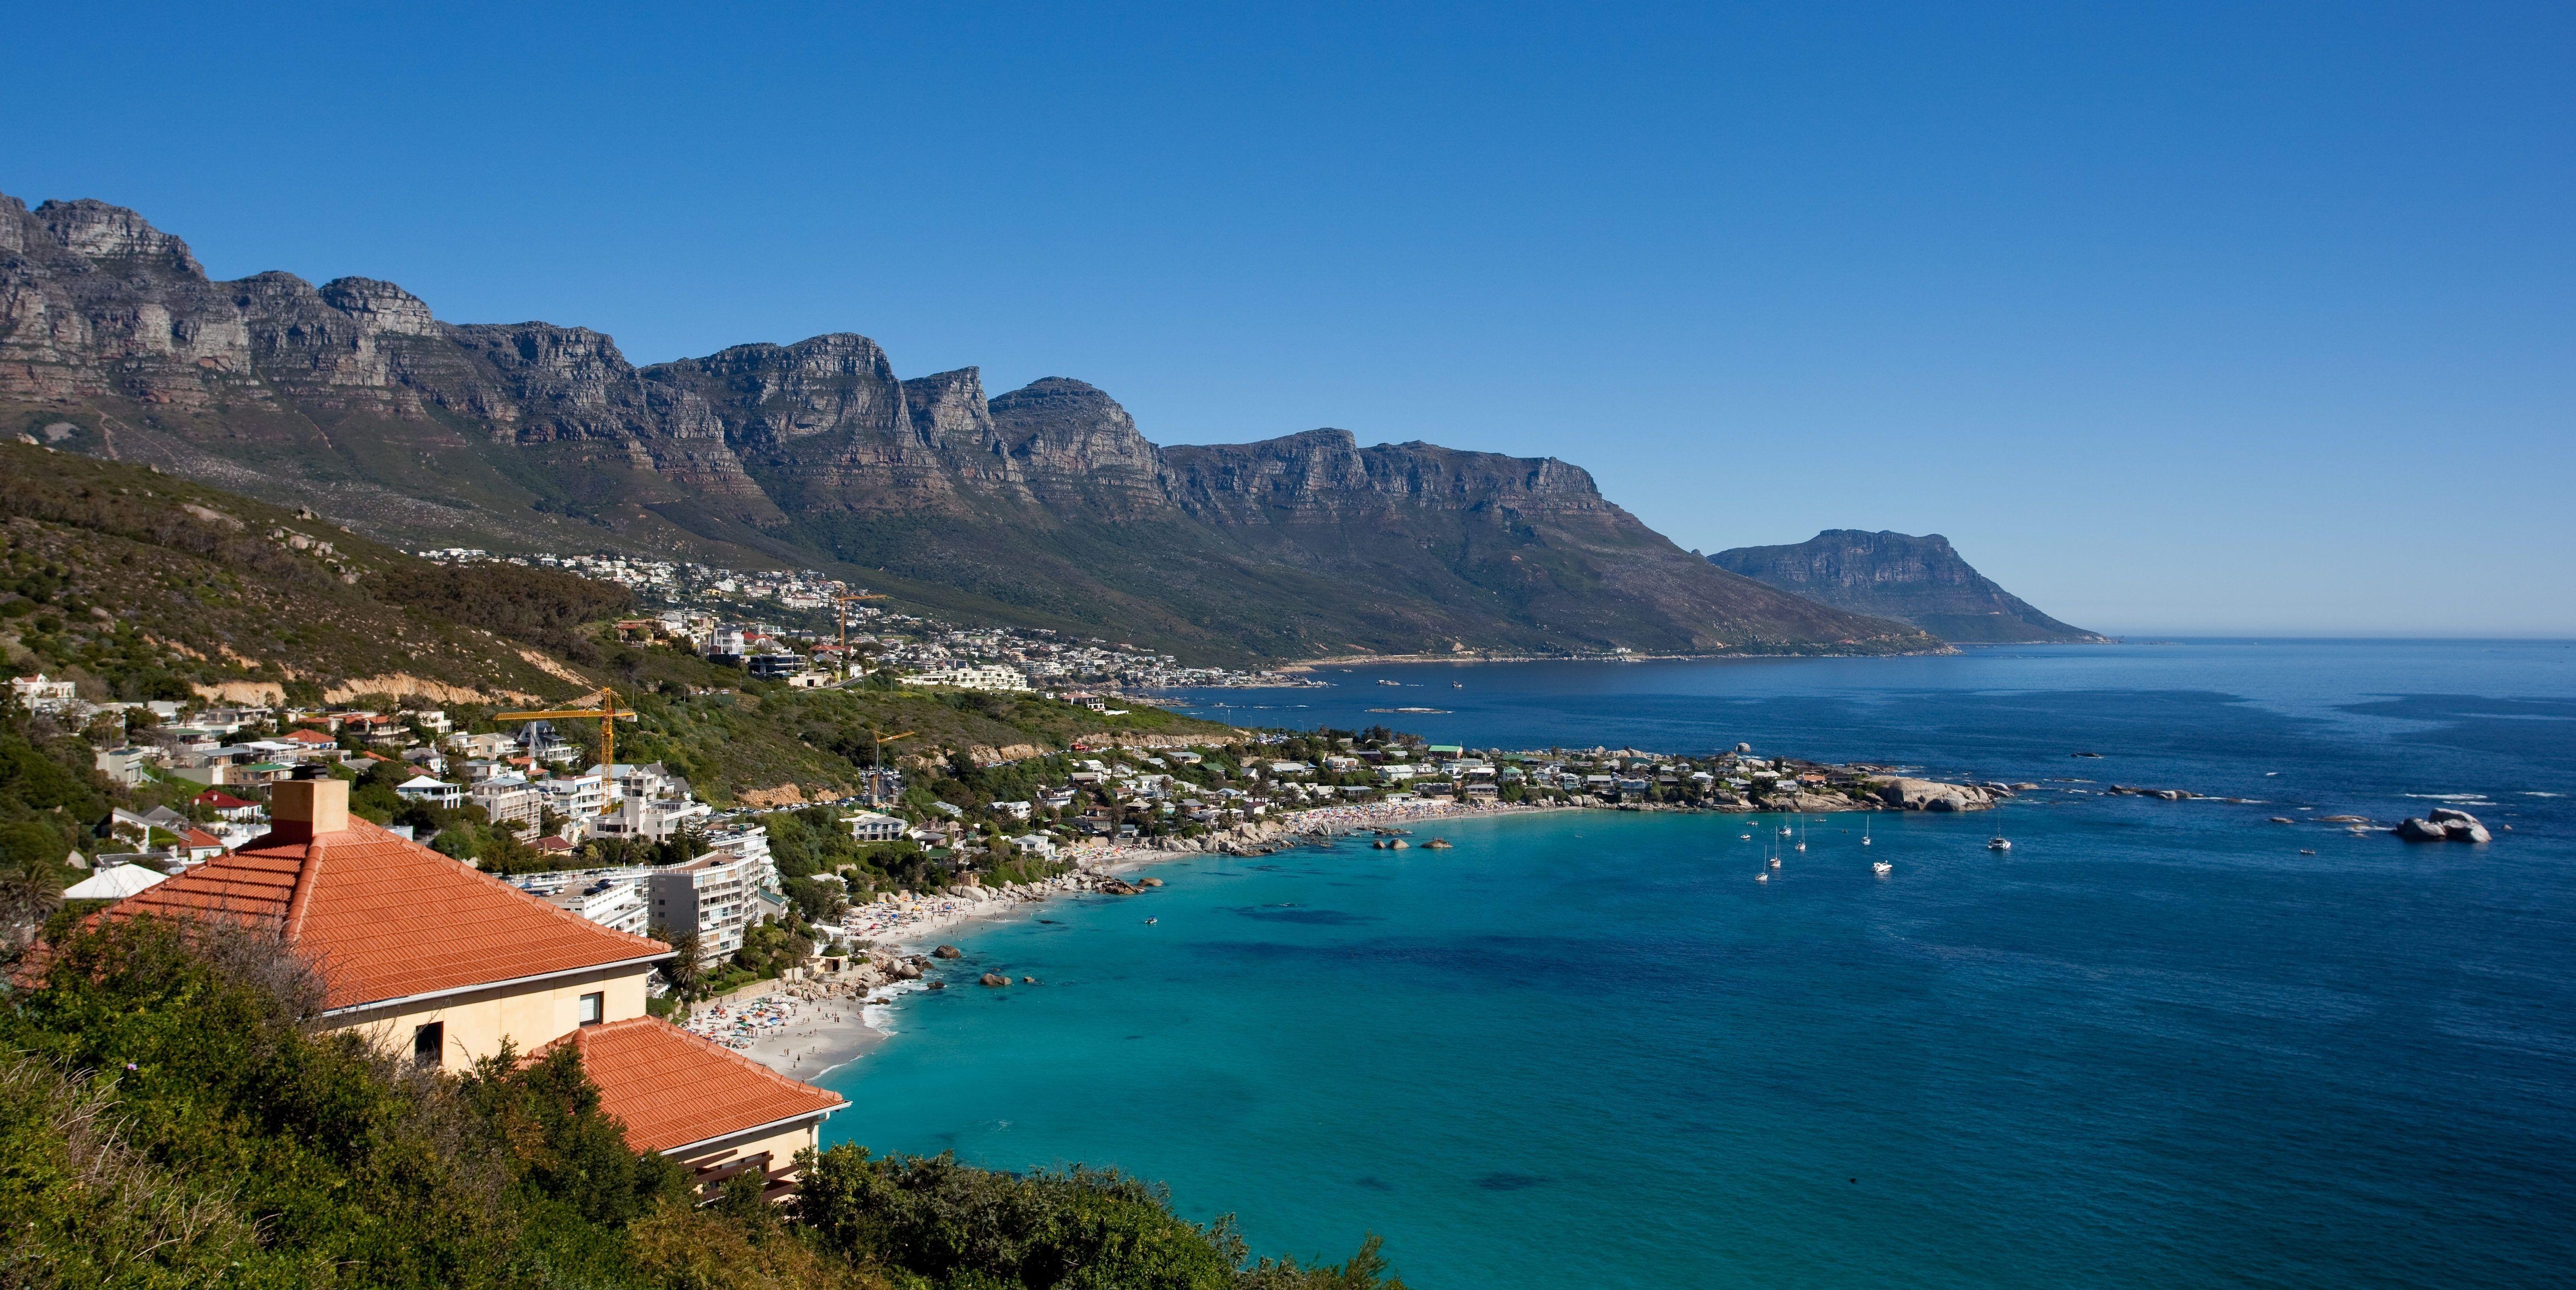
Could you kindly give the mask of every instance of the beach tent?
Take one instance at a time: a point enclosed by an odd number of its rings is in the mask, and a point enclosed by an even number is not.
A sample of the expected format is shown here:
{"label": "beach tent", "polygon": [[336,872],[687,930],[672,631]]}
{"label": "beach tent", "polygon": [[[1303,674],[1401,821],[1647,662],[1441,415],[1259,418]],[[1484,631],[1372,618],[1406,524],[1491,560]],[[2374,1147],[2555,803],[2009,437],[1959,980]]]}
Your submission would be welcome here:
{"label": "beach tent", "polygon": [[166,875],[144,866],[128,863],[106,869],[66,889],[63,895],[69,899],[123,899],[150,888],[166,880]]}

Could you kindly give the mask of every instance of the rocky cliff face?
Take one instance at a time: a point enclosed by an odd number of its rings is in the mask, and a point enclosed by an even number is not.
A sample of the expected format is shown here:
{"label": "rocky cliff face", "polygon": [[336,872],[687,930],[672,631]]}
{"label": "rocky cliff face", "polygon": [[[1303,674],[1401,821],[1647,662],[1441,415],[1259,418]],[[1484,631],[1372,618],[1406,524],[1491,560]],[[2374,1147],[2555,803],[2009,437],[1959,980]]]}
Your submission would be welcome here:
{"label": "rocky cliff face", "polygon": [[1734,549],[1707,557],[1717,566],[1829,606],[1914,624],[1946,641],[1965,643],[2100,641],[2106,638],[2050,618],[1974,570],[1940,534],[1915,536],[1883,531],[1829,530],[1802,544]]}
{"label": "rocky cliff face", "polygon": [[952,608],[1126,631],[1216,650],[1281,654],[1465,649],[1912,649],[1934,643],[1898,625],[1823,609],[1694,560],[1601,497],[1587,473],[1571,465],[1407,443],[1362,448],[1349,432],[1327,428],[1252,444],[1157,448],[1106,392],[1055,376],[989,400],[974,367],[904,380],[874,341],[845,332],[636,368],[603,332],[548,323],[451,324],[396,284],[352,276],[316,286],[285,272],[212,283],[184,244],[127,210],[91,201],[26,205],[0,196],[0,419],[13,428],[79,427],[69,447],[145,461],[276,499],[311,503],[390,538],[649,550],[737,561],[852,562]]}

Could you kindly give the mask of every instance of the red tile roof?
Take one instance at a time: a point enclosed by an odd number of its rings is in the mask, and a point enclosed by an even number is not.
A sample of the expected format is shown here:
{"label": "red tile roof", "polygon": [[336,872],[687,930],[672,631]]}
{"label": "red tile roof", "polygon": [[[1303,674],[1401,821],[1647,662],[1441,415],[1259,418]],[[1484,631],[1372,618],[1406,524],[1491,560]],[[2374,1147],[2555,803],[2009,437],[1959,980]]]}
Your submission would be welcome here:
{"label": "red tile roof", "polygon": [[663,943],[605,928],[364,820],[352,819],[344,830],[287,842],[273,832],[106,910],[112,920],[151,915],[225,918],[280,928],[298,951],[321,967],[332,1009],[665,955]]}
{"label": "red tile roof", "polygon": [[298,729],[289,732],[280,737],[280,741],[315,746],[335,745],[336,741],[332,736],[311,729]]}
{"label": "red tile roof", "polygon": [[629,1144],[639,1150],[666,1151],[752,1128],[846,1106],[842,1097],[788,1077],[716,1044],[649,1016],[582,1028],[537,1049],[532,1058],[569,1043],[580,1052],[586,1074],[601,1091],[603,1109],[624,1123]]}
{"label": "red tile roof", "polygon": [[214,788],[209,788],[195,797],[193,802],[217,810],[225,810],[256,806],[257,803],[236,797]]}

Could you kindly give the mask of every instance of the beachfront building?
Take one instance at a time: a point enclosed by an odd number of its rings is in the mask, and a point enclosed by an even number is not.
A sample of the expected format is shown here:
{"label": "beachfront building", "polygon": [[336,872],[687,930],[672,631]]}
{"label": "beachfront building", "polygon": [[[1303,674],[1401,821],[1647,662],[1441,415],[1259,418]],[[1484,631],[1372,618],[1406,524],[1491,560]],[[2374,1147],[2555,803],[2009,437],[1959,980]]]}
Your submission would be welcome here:
{"label": "beachfront building", "polygon": [[741,948],[759,878],[759,862],[717,851],[682,864],[654,870],[648,880],[652,922],[674,938],[692,934],[699,936],[701,960],[713,963]]}
{"label": "beachfront building", "polygon": [[323,974],[325,1027],[356,1033],[420,1066],[462,1070],[509,1047],[532,1054],[570,1043],[633,1147],[675,1157],[706,1187],[757,1168],[774,1196],[792,1192],[794,1153],[816,1144],[820,1124],[844,1099],[781,1075],[646,1014],[647,977],[671,952],[663,943],[601,926],[348,813],[348,784],[329,778],[278,783],[271,798],[272,830],[245,848],[131,895],[101,915],[112,920],[157,916],[250,925],[276,934]]}

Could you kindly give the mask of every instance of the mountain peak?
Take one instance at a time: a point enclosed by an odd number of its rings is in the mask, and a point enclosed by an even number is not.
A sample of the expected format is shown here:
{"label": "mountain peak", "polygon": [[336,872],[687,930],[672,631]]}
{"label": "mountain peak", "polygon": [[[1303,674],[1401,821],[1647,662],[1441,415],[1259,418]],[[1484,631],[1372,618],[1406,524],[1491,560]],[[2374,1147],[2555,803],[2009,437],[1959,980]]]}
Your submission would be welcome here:
{"label": "mountain peak", "polygon": [[135,211],[93,199],[48,200],[31,212],[38,227],[64,250],[93,261],[128,259],[163,261],[169,268],[203,279],[204,271],[181,239],[156,229]]}
{"label": "mountain peak", "polygon": [[1801,544],[1731,549],[1706,557],[1720,568],[1833,607],[1908,622],[1948,641],[1967,643],[2097,641],[2104,638],[2048,616],[1980,574],[1961,557],[1945,536],[1832,528]]}

